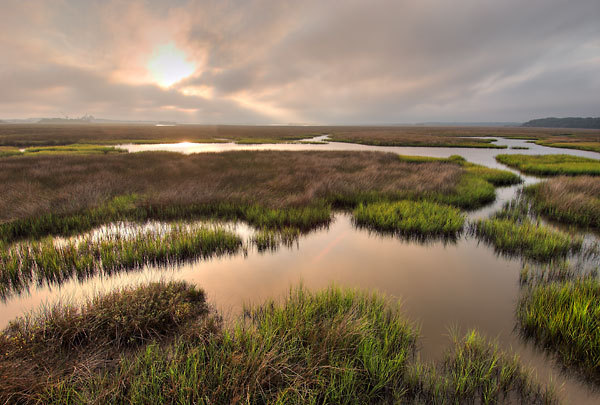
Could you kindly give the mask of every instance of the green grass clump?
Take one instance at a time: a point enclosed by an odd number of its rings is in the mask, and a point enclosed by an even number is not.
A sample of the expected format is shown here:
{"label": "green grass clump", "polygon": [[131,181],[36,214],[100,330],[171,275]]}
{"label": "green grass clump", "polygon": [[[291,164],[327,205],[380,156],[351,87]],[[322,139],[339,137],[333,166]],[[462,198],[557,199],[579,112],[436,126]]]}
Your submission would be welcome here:
{"label": "green grass clump", "polygon": [[121,153],[126,153],[127,151],[113,146],[86,144],[69,144],[71,145],[54,146],[29,147],[25,149],[25,154],[59,154],[63,153],[80,154],[98,154]]}
{"label": "green grass clump", "polygon": [[435,236],[456,236],[463,228],[465,217],[457,208],[424,201],[401,201],[392,203],[380,203],[364,205],[359,205],[354,211],[354,219],[358,225],[368,227],[379,231],[396,233],[401,235],[422,237]]}
{"label": "green grass clump", "polygon": [[594,380],[600,381],[600,280],[593,278],[589,278],[560,283],[542,283],[534,285],[524,292],[519,301],[517,314],[521,327],[526,335],[531,337],[541,345],[557,353],[559,358],[564,364],[581,369]]}
{"label": "green grass clump", "polygon": [[522,179],[516,174],[509,171],[505,170],[490,168],[483,166],[473,165],[466,168],[466,171],[475,175],[478,177],[483,179],[497,187],[518,184],[522,182]]}
{"label": "green grass clump", "polygon": [[539,140],[534,143],[543,146],[558,148],[563,148],[580,150],[596,152],[600,152],[600,142],[584,142],[580,141],[574,142],[558,142],[550,140]]}
{"label": "green grass clump", "polygon": [[483,178],[476,174],[472,173],[465,173],[453,192],[448,194],[436,193],[427,194],[425,198],[431,199],[433,201],[458,207],[465,209],[474,209],[485,205],[494,201],[496,197],[494,186]]}
{"label": "green grass clump", "polygon": [[236,139],[235,142],[237,144],[245,144],[249,145],[260,144],[272,144],[287,143],[291,143],[295,141],[311,137],[311,135],[301,135],[297,136],[288,136],[281,138],[246,138]]}
{"label": "green grass clump", "polygon": [[498,346],[487,341],[473,329],[463,337],[453,334],[453,343],[450,350],[446,354],[444,362],[438,369],[418,364],[410,370],[409,377],[411,387],[419,403],[480,403],[484,404],[509,402],[535,404],[545,404],[558,402],[553,387],[546,388],[535,382],[530,373],[522,367],[517,356],[510,356],[499,350]]}
{"label": "green grass clump", "polygon": [[582,245],[582,238],[573,236],[561,231],[555,230],[528,219],[517,221],[513,219],[497,218],[478,220],[475,224],[475,231],[477,235],[495,246],[498,251],[508,254],[518,254],[535,260],[546,261],[559,257],[563,257],[580,250]]}
{"label": "green grass clump", "polygon": [[592,159],[569,155],[524,155],[516,154],[512,155],[503,154],[495,156],[497,161],[506,165],[517,169],[527,174],[547,176],[567,175],[571,176],[582,175],[600,175],[600,160]]}
{"label": "green grass clump", "polygon": [[390,139],[386,140],[372,139],[361,139],[352,137],[348,138],[343,135],[334,134],[329,141],[333,142],[354,143],[359,144],[375,146],[404,147],[434,147],[457,148],[479,148],[502,149],[506,149],[508,146],[492,144],[497,139],[480,139],[464,140],[450,137],[446,140],[440,140],[438,139],[432,140],[425,138],[417,141],[413,140],[404,140],[400,139],[396,140]]}
{"label": "green grass clump", "polygon": [[187,260],[205,259],[214,256],[236,253],[241,248],[242,242],[239,236],[221,229],[194,228],[181,225],[172,227],[166,232],[139,232],[129,237],[114,235],[96,241],[91,237],[55,244],[51,238],[38,242],[22,243],[0,250],[0,293],[4,296],[25,290],[33,283],[59,284],[75,277],[82,279],[98,274],[110,274],[120,271],[139,268],[147,264],[163,265],[176,263]]}
{"label": "green grass clump", "polygon": [[543,215],[553,219],[570,225],[574,224],[586,228],[600,229],[600,178],[589,176],[580,176],[576,177],[557,177],[525,188],[525,193],[531,201],[534,208]]}
{"label": "green grass clump", "polygon": [[272,302],[246,310],[245,321],[241,321],[234,327],[201,339],[180,339],[165,348],[153,343],[138,354],[125,359],[114,372],[83,381],[72,379],[50,394],[48,399],[61,401],[68,398],[85,403],[91,398],[106,403],[270,403],[302,404],[307,403],[380,403],[403,398],[403,375],[415,349],[417,331],[401,316],[397,306],[389,306],[382,297],[355,291],[332,288],[316,294],[302,288],[293,290],[283,303]]}
{"label": "green grass clump", "polygon": [[0,158],[4,157],[17,156],[24,154],[18,148],[14,147],[10,147],[0,146]]}
{"label": "green grass clump", "polygon": [[207,316],[209,311],[203,291],[183,282],[156,282],[133,288],[125,288],[102,295],[93,296],[81,305],[63,303],[45,308],[40,313],[34,313],[11,322],[0,334],[0,403],[40,403],[39,395],[44,391],[56,389],[72,376],[82,378],[98,370],[110,369],[118,363],[120,356],[144,345],[151,341],[157,342],[193,326],[196,321]]}
{"label": "green grass clump", "polygon": [[194,331],[169,343],[151,342],[140,350],[123,356],[117,365],[89,373],[72,374],[62,378],[59,383],[48,384],[33,398],[42,402],[69,403],[197,403],[207,404],[238,403],[258,404],[267,403],[295,404],[316,403],[354,404],[361,403],[491,403],[509,399],[530,403],[556,403],[553,391],[536,384],[515,358],[510,358],[472,331],[462,339],[456,339],[444,363],[435,368],[422,364],[416,356],[417,331],[402,315],[399,306],[376,294],[332,287],[314,294],[301,287],[292,290],[283,302],[269,301],[262,305],[245,309],[243,318],[229,328],[221,328],[218,323],[200,323]]}
{"label": "green grass clump", "polygon": [[146,221],[150,220],[173,221],[173,220],[206,218],[228,220],[243,220],[256,227],[263,228],[280,229],[293,228],[305,231],[329,224],[331,217],[331,208],[325,204],[315,204],[304,207],[270,208],[254,205],[225,203],[176,205],[168,205],[146,204],[141,197],[134,195],[118,196],[98,207],[74,214],[48,214],[0,224],[0,241],[7,243],[27,238],[39,238],[51,235],[67,236],[87,231],[106,223],[121,221]]}
{"label": "green grass clump", "polygon": [[286,228],[278,230],[274,230],[266,228],[262,228],[251,237],[251,241],[256,247],[259,252],[272,251],[278,250],[281,245],[288,247],[292,247],[297,242],[301,232],[295,228]]}
{"label": "green grass clump", "polygon": [[415,163],[435,162],[450,163],[455,163],[465,168],[466,172],[471,174],[478,178],[486,181],[497,187],[518,184],[522,182],[522,179],[515,173],[505,170],[491,168],[484,166],[471,163],[467,161],[462,156],[456,155],[452,155],[447,158],[440,158],[421,156],[414,156],[400,155],[400,160],[404,162]]}
{"label": "green grass clump", "polygon": [[462,156],[458,155],[452,155],[447,158],[442,158],[426,156],[406,155],[398,155],[401,162],[416,163],[441,162],[442,163],[455,163],[461,165],[463,165],[468,162]]}

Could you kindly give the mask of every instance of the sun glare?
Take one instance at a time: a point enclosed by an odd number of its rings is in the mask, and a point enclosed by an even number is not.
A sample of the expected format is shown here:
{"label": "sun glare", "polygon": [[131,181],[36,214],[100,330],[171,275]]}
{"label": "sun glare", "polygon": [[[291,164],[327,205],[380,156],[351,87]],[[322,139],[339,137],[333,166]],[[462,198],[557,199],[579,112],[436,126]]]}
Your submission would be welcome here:
{"label": "sun glare", "polygon": [[147,68],[151,75],[153,80],[162,87],[169,87],[179,81],[193,74],[195,70],[195,64],[187,60],[186,54],[171,42],[167,44],[157,47],[153,53],[151,59],[148,61]]}

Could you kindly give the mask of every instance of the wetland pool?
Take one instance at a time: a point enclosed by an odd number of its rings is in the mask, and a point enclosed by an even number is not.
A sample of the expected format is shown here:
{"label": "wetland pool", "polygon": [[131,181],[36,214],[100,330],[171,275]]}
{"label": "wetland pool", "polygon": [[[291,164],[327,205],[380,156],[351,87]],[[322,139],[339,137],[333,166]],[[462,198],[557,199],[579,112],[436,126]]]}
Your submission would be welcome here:
{"label": "wetland pool", "polygon": [[[259,252],[246,241],[246,251],[239,254],[168,267],[146,266],[140,269],[109,276],[95,276],[85,280],[70,280],[61,285],[39,285],[24,293],[10,297],[0,304],[0,326],[5,327],[10,320],[43,304],[48,305],[58,300],[75,300],[93,293],[153,280],[184,280],[194,283],[206,291],[210,303],[227,318],[240,314],[244,304],[260,303],[267,299],[283,297],[290,287],[302,283],[313,290],[333,284],[376,291],[386,294],[390,300],[401,300],[406,317],[420,326],[421,336],[419,343],[421,358],[429,361],[440,360],[450,343],[450,330],[455,329],[463,334],[472,327],[491,340],[496,340],[501,348],[518,354],[525,366],[532,367],[541,382],[553,381],[562,399],[569,403],[600,403],[600,393],[575,375],[564,372],[552,356],[521,338],[517,325],[516,307],[521,287],[519,281],[522,259],[500,255],[493,248],[466,232],[455,241],[437,239],[424,242],[375,233],[355,227],[349,214],[336,212],[330,226],[303,235],[290,247],[283,246],[274,251]],[[496,154],[507,153],[542,154],[560,153],[597,158],[597,153],[545,147],[519,140],[499,139],[497,143],[511,147],[526,146],[528,150],[447,148],[381,147],[342,143],[249,145],[213,144],[120,145],[131,152],[146,150],[170,150],[185,153],[218,152],[233,150],[375,150],[408,155],[443,157],[461,155],[471,162],[491,167],[507,169],[493,159]],[[487,217],[516,195],[522,185],[498,188],[495,203],[468,213],[469,220]],[[224,225],[248,241],[254,230],[241,223]],[[540,180],[529,176],[523,176],[526,185]],[[325,137],[312,138],[321,142]]]}

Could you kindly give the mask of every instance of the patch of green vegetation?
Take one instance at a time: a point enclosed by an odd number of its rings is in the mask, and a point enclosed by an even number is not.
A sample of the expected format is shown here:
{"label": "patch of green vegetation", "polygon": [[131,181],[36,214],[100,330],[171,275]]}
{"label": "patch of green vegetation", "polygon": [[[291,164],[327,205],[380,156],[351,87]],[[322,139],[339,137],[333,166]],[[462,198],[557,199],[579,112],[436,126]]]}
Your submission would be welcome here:
{"label": "patch of green vegetation", "polygon": [[169,144],[186,142],[195,143],[228,143],[233,141],[226,139],[204,138],[191,138],[190,140],[184,141],[174,141],[176,140],[167,141],[158,139],[142,140],[137,139],[133,140],[127,140],[111,141],[110,144],[138,144],[136,145],[143,144]]}
{"label": "patch of green vegetation", "polygon": [[483,403],[481,404],[512,402],[534,404],[545,404],[558,402],[555,392],[551,387],[545,388],[536,383],[529,372],[522,367],[517,356],[510,356],[500,350],[496,344],[488,342],[473,329],[461,338],[454,332],[452,336],[454,342],[451,348],[446,354],[444,362],[437,368],[430,366],[418,364],[409,369],[408,378],[411,387],[419,387],[416,393],[417,403],[429,403],[433,404],[452,403]]}
{"label": "patch of green vegetation", "polygon": [[341,135],[335,135],[329,140],[333,142],[352,143],[375,146],[406,147],[437,147],[460,148],[480,148],[501,149],[505,149],[508,147],[504,145],[498,145],[491,143],[497,140],[494,139],[484,139],[456,141],[456,138],[450,138],[446,141],[442,140],[438,140],[432,141],[425,139],[422,141],[411,141],[399,139],[395,140],[364,139],[346,138]]}
{"label": "patch of green vegetation", "polygon": [[463,228],[465,217],[458,208],[424,201],[410,201],[406,200],[392,203],[378,203],[365,205],[361,204],[355,209],[353,214],[356,224],[383,232],[390,232],[405,236],[424,237],[438,236],[455,237]]}
{"label": "patch of green vegetation", "polygon": [[17,156],[24,154],[18,148],[14,147],[10,147],[0,146],[0,158],[4,157]]}
{"label": "patch of green vegetation", "polygon": [[559,142],[548,140],[541,140],[534,143],[543,146],[558,148],[563,148],[580,150],[596,152],[600,152],[600,142]]}
{"label": "patch of green vegetation", "polygon": [[[5,403],[48,403],[40,396],[62,389],[69,376],[85,377],[95,370],[109,369],[118,362],[119,357],[152,341],[157,342],[194,326],[197,320],[206,317],[209,311],[203,291],[183,282],[157,282],[134,288],[125,288],[102,295],[96,295],[81,305],[62,303],[45,308],[40,312],[12,321],[0,335],[0,402]],[[76,398],[45,398],[50,402],[84,402],[93,401],[93,397]]]}
{"label": "patch of green vegetation", "polygon": [[116,197],[102,206],[77,214],[68,215],[50,214],[0,224],[0,240],[7,243],[28,238],[40,238],[49,235],[58,235],[67,236],[86,231],[106,223],[125,220],[136,221],[158,220],[169,221],[186,219],[205,218],[228,220],[243,220],[256,227],[280,229],[293,228],[305,231],[330,223],[331,217],[331,208],[327,205],[314,205],[305,207],[275,208],[267,208],[256,205],[248,205],[224,203],[188,205],[183,206],[171,205],[144,205],[139,196],[131,195]]}
{"label": "patch of green vegetation", "polygon": [[451,163],[455,163],[461,165],[465,164],[467,161],[462,156],[458,155],[452,155],[447,158],[442,158],[426,156],[406,155],[398,155],[400,161],[410,163],[423,163],[432,162]]}
{"label": "patch of green vegetation", "polygon": [[549,218],[566,224],[598,229],[600,228],[600,179],[596,177],[581,176],[574,178],[559,177],[527,187],[523,190],[531,201],[535,210]]}
{"label": "patch of green vegetation", "polygon": [[513,219],[494,218],[485,220],[478,220],[475,224],[475,231],[478,236],[495,246],[498,251],[507,254],[518,254],[535,260],[546,261],[560,257],[564,257],[569,254],[580,250],[583,242],[581,237],[575,237],[564,232],[552,229],[539,223],[526,219],[519,221]]}
{"label": "patch of green vegetation", "polygon": [[270,144],[289,143],[293,143],[298,140],[305,139],[311,135],[300,135],[298,136],[286,136],[282,138],[247,138],[235,139],[235,144],[250,144],[248,145],[257,144]]}
{"label": "patch of green vegetation", "polygon": [[474,174],[478,177],[483,179],[497,187],[518,184],[522,182],[522,179],[516,174],[512,172],[505,170],[490,168],[483,166],[473,165],[466,168],[467,172]]}
{"label": "patch of green vegetation", "polygon": [[187,260],[205,259],[210,257],[236,253],[242,247],[242,240],[236,235],[221,229],[198,228],[181,225],[175,225],[165,232],[141,231],[127,237],[116,234],[96,240],[89,236],[78,240],[71,240],[57,244],[50,238],[38,242],[20,243],[0,250],[0,295],[5,297],[13,293],[27,290],[32,282],[54,284],[58,284],[76,277],[82,279],[98,274],[111,274],[121,271],[139,268],[147,264],[161,265],[178,263]]}
{"label": "patch of green vegetation", "polygon": [[328,144],[328,142],[322,141],[297,141],[293,143],[304,144],[322,145],[324,145]]}
{"label": "patch of green vegetation", "polygon": [[422,156],[399,155],[400,160],[404,162],[413,163],[439,162],[444,163],[455,163],[465,168],[466,172],[473,174],[473,175],[490,183],[497,187],[518,184],[522,182],[522,180],[519,176],[512,172],[505,170],[491,168],[484,166],[471,163],[467,161],[462,156],[456,155],[452,155],[447,158],[441,158]]}
{"label": "patch of green vegetation", "polygon": [[511,146],[510,149],[517,150],[528,150],[529,148],[530,147],[520,146]]}
{"label": "patch of green vegetation", "polygon": [[[0,241],[8,242],[51,235],[73,235],[113,221],[180,220],[210,218],[245,221],[254,227],[275,229],[296,228],[304,232],[330,223],[332,207],[351,210],[361,204],[407,200],[424,200],[466,209],[478,208],[496,199],[494,185],[512,184],[520,180],[515,174],[470,164],[459,156],[437,159],[366,152],[339,153],[333,152],[236,152],[197,157],[181,156],[170,153],[151,153],[121,156],[86,156],[85,160],[77,156],[55,162],[52,157],[38,157],[48,168],[42,173],[29,173],[25,180],[16,181],[16,177],[5,174],[10,192],[3,205],[6,221],[0,224]],[[20,200],[24,183],[29,186],[41,196],[26,207],[30,216],[25,216],[9,202]],[[6,167],[14,173],[29,169],[27,165],[12,163]],[[108,182],[96,174],[101,166],[114,181]],[[76,160],[82,171],[73,172],[69,163]],[[47,201],[51,201],[53,211],[49,212]],[[120,194],[133,189],[137,194]]]}
{"label": "patch of green vegetation", "polygon": [[427,195],[426,198],[430,198],[434,201],[466,209],[472,209],[480,207],[494,201],[496,196],[494,186],[476,173],[465,173],[456,188],[454,193],[449,194],[433,193]]}
{"label": "patch of green vegetation", "polygon": [[78,154],[98,154],[121,153],[127,153],[127,151],[113,146],[86,144],[69,144],[71,145],[57,146],[50,146],[32,147],[26,148],[24,153],[25,155],[36,154],[59,154],[63,153]]}
{"label": "patch of green vegetation", "polygon": [[521,270],[519,280],[521,285],[531,285],[539,283],[560,282],[572,280],[576,278],[578,274],[574,268],[569,265],[568,261],[558,260],[549,263],[543,266],[533,266],[530,264],[524,264]]}
{"label": "patch of green vegetation", "polygon": [[517,314],[523,332],[541,345],[556,353],[562,362],[569,366],[573,366],[583,371],[594,380],[600,381],[600,281],[595,278],[588,278],[559,283],[542,283],[531,286],[522,295],[519,301]]}
{"label": "patch of green vegetation", "polygon": [[501,163],[519,170],[527,174],[548,176],[567,175],[571,176],[582,175],[600,175],[600,160],[592,159],[569,155],[524,155],[516,154],[512,155],[502,154],[496,156],[496,160]]}
{"label": "patch of green vegetation", "polygon": [[[416,356],[417,330],[402,316],[400,307],[377,295],[347,289],[331,288],[314,294],[301,287],[292,290],[283,303],[271,301],[245,310],[243,318],[226,330],[216,321],[199,323],[186,335],[175,338],[173,342],[152,341],[140,350],[127,352],[115,363],[107,362],[95,369],[74,367],[65,372],[58,363],[28,379],[29,384],[16,394],[31,402],[76,403],[98,402],[103,403],[280,403],[293,404],[316,403],[492,403],[509,399],[524,403],[557,403],[553,389],[541,386],[521,367],[516,358],[510,358],[473,331],[461,339],[457,337],[443,364],[438,367],[421,364]],[[31,356],[24,355],[21,364],[32,360]]]}
{"label": "patch of green vegetation", "polygon": [[292,247],[297,242],[301,232],[296,228],[285,228],[277,230],[267,229],[269,228],[263,228],[254,234],[251,239],[252,244],[254,244],[259,252],[272,251],[278,250],[281,245],[288,247]]}
{"label": "patch of green vegetation", "polygon": [[383,202],[393,202],[403,200],[428,201],[452,206],[464,209],[474,209],[482,206],[494,201],[496,195],[494,186],[490,183],[476,174],[466,172],[461,177],[453,191],[447,193],[439,192],[416,192],[412,191],[398,192],[359,192],[330,195],[327,200],[331,203],[333,207],[347,209],[353,209],[361,204],[369,204]]}

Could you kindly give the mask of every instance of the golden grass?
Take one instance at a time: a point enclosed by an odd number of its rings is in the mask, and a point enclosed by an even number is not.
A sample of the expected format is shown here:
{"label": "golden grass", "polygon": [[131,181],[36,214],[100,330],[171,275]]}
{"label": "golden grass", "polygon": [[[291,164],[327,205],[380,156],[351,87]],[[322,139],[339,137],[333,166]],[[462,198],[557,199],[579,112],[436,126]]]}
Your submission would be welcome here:
{"label": "golden grass", "polygon": [[372,152],[232,152],[216,154],[200,154],[187,156],[175,153],[159,152],[133,154],[26,156],[0,159],[0,183],[4,186],[0,197],[0,223],[50,213],[59,214],[77,212],[99,206],[117,196],[135,194],[147,205],[178,205],[227,202],[232,203],[255,204],[278,208],[305,205],[330,196],[350,196],[359,193],[408,193],[415,195],[430,193],[452,194],[460,183],[465,170],[454,163],[428,162],[417,165],[400,161],[396,155]]}
{"label": "golden grass", "polygon": [[532,197],[536,210],[553,219],[563,222],[587,227],[600,228],[600,178],[593,176],[586,176],[570,177],[560,176],[527,188],[527,193]]}
{"label": "golden grass", "polygon": [[505,128],[467,127],[430,127],[412,126],[408,127],[396,126],[391,127],[327,126],[246,126],[224,125],[184,125],[157,127],[152,125],[120,124],[0,124],[0,146],[20,146],[64,145],[78,143],[113,144],[126,142],[145,143],[194,141],[212,142],[224,139],[250,141],[254,139],[262,141],[268,140],[289,141],[324,134],[331,134],[334,139],[341,137],[358,141],[383,141],[397,143],[416,142],[425,146],[439,143],[454,144],[462,142],[475,143],[483,143],[474,139],[466,140],[455,137],[489,136],[494,137],[511,137],[555,141],[580,141],[599,142],[600,130],[586,130],[509,127]]}

